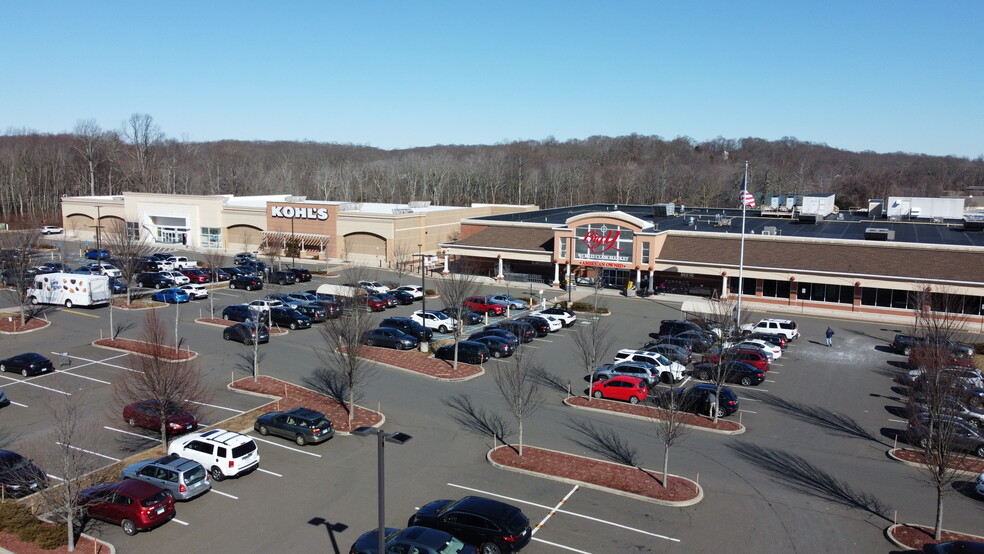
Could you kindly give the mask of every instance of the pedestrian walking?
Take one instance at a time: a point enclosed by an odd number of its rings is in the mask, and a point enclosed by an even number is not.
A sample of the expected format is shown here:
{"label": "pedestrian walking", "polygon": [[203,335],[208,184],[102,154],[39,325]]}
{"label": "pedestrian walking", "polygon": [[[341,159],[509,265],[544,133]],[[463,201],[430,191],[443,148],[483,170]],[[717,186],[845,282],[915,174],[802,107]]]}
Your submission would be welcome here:
{"label": "pedestrian walking", "polygon": [[828,327],[825,333],[826,339],[826,346],[828,347],[832,346],[832,337],[833,337],[835,333],[828,325]]}

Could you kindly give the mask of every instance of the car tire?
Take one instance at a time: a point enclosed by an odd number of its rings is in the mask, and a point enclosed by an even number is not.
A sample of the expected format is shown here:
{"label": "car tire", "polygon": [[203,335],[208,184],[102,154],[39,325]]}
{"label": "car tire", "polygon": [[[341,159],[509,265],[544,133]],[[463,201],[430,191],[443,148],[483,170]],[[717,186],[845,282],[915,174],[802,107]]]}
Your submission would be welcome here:
{"label": "car tire", "polygon": [[501,554],[501,550],[496,544],[492,543],[485,543],[480,546],[479,551],[480,554]]}
{"label": "car tire", "polygon": [[23,377],[28,377],[28,371],[26,368],[22,370],[21,373]]}
{"label": "car tire", "polygon": [[742,376],[740,380],[740,384],[747,387],[752,385],[752,381],[750,377],[746,376]]}
{"label": "car tire", "polygon": [[630,404],[638,404],[639,402],[639,398],[635,396],[631,396],[629,399]]}
{"label": "car tire", "polygon": [[133,536],[137,534],[138,531],[133,521],[127,519],[121,521],[121,526],[125,534],[129,536]]}
{"label": "car tire", "polygon": [[980,396],[971,396],[968,400],[968,405],[973,408],[981,408],[984,404],[984,400]]}
{"label": "car tire", "polygon": [[70,300],[66,300],[64,305],[67,309],[71,309],[73,306],[73,302]]}
{"label": "car tire", "polygon": [[706,370],[700,370],[696,375],[697,379],[708,381],[706,380],[710,380],[710,372]]}
{"label": "car tire", "polygon": [[267,426],[265,425],[260,425],[257,431],[261,434],[259,435],[265,436],[269,435],[269,430]]}
{"label": "car tire", "polygon": [[492,355],[494,358],[501,358],[502,356],[502,354],[498,351],[494,351],[493,350]]}
{"label": "car tire", "polygon": [[984,458],[984,445],[978,445],[975,451],[976,456],[980,458]]}
{"label": "car tire", "polygon": [[441,325],[438,329],[439,332],[444,333],[444,334],[449,333],[449,329],[447,326],[443,325]]}
{"label": "car tire", "polygon": [[295,438],[295,443],[299,446],[305,446],[307,445],[307,441],[305,436],[301,434],[297,434]]}
{"label": "car tire", "polygon": [[602,391],[598,390],[593,393],[593,396],[600,399],[603,398],[603,394]]}
{"label": "car tire", "polygon": [[223,314],[222,319],[226,320],[230,320],[230,318],[228,314]]}
{"label": "car tire", "polygon": [[913,349],[911,346],[907,346],[903,348],[903,355],[907,356],[911,356],[913,351]]}
{"label": "car tire", "polygon": [[135,418],[131,417],[127,420],[129,427],[134,428],[136,427],[136,422]]}
{"label": "car tire", "polygon": [[38,306],[38,301],[37,297],[31,297],[31,304],[36,306],[37,304]]}
{"label": "car tire", "polygon": [[919,439],[918,444],[919,447],[924,449],[928,447],[929,443],[928,439],[925,437],[923,437]]}
{"label": "car tire", "polygon": [[289,324],[289,329],[292,330],[296,330],[297,326],[295,322],[294,324],[293,322]]}
{"label": "car tire", "polygon": [[210,469],[210,474],[213,480],[217,482],[223,481],[226,477],[218,466],[212,466]]}
{"label": "car tire", "polygon": [[231,334],[228,332],[224,332],[223,335],[223,339],[226,340],[231,340]]}
{"label": "car tire", "polygon": [[665,372],[660,375],[660,379],[663,383],[668,384],[672,384],[673,382],[673,378],[672,374],[668,372]]}
{"label": "car tire", "polygon": [[230,281],[229,286],[230,289],[236,289],[236,284]]}
{"label": "car tire", "polygon": [[249,284],[248,283],[245,287],[244,286],[245,290],[249,292],[250,291],[252,290],[252,286]]}
{"label": "car tire", "polygon": [[367,345],[365,346],[374,346],[374,341],[371,339],[367,339],[365,344]]}

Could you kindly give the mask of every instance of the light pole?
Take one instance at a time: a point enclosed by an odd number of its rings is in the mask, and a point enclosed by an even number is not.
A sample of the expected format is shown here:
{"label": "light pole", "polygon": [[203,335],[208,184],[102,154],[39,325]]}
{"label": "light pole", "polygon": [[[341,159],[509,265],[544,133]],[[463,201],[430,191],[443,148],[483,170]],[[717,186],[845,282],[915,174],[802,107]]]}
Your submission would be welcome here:
{"label": "light pole", "polygon": [[378,552],[381,554],[385,552],[385,487],[384,454],[384,443],[388,441],[400,445],[404,444],[413,438],[409,435],[401,432],[391,433],[385,433],[383,429],[371,426],[362,426],[351,431],[352,435],[365,436],[375,434],[378,439],[377,445],[378,469]]}
{"label": "light pole", "polygon": [[96,241],[97,259],[101,259],[99,251],[101,247],[100,246],[100,239],[101,217],[101,206],[97,205],[96,207],[97,211],[96,230]]}
{"label": "light pole", "polygon": [[295,257],[295,245],[294,222],[294,217],[290,218],[291,228],[291,243],[290,245],[292,262],[291,265],[292,270],[296,266]]}
{"label": "light pole", "polygon": [[[422,244],[418,244],[418,252],[417,256],[420,262],[421,276],[422,301],[421,308],[421,320],[426,328],[426,319],[425,315],[426,311],[426,297],[425,274],[424,256],[422,253]],[[427,352],[426,348],[422,342],[421,349],[422,352]]]}

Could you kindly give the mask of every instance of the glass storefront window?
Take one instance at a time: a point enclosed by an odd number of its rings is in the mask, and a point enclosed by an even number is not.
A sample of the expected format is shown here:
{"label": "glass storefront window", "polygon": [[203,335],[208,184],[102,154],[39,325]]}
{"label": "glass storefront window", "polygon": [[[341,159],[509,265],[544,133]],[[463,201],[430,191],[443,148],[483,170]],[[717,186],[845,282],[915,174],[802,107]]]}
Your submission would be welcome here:
{"label": "glass storefront window", "polygon": [[202,247],[211,248],[221,248],[222,246],[221,228],[205,227],[201,227],[200,243]]}

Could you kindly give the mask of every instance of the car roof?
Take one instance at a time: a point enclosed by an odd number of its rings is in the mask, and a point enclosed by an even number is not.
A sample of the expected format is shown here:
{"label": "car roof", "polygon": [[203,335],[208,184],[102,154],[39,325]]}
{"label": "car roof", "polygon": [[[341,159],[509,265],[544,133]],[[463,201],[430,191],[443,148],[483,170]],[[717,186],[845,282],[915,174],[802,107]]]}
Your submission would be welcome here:
{"label": "car roof", "polygon": [[518,512],[522,511],[518,508],[500,501],[482,497],[472,496],[467,496],[449,506],[448,510],[460,511],[483,515],[483,516],[500,521],[507,520],[513,517]]}

